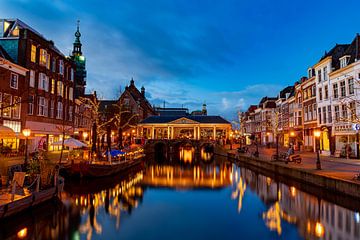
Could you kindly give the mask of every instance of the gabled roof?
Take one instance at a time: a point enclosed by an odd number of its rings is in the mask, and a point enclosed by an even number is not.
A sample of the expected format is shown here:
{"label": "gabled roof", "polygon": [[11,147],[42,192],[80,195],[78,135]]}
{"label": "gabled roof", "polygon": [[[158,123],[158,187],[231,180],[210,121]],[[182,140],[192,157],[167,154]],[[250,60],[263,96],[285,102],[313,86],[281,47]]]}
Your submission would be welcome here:
{"label": "gabled roof", "polygon": [[104,111],[106,109],[111,107],[115,104],[117,104],[117,101],[115,100],[101,100],[100,103],[99,109],[100,111]]}
{"label": "gabled roof", "polygon": [[230,124],[230,122],[229,122],[220,116],[150,116],[142,121],[141,123],[144,124],[150,124],[165,123],[169,123],[174,121],[178,119],[184,118],[201,123],[207,123],[212,124],[210,123],[219,124]]}
{"label": "gabled roof", "polygon": [[279,98],[286,98],[286,97],[287,92],[290,96],[291,92],[295,91],[294,90],[294,86],[288,86],[286,87],[282,90],[279,92]]}
{"label": "gabled roof", "polygon": [[140,101],[140,105],[144,108],[146,108],[154,114],[155,114],[155,111],[151,105],[148,101],[145,96],[143,96],[141,92],[137,89],[134,83],[134,80],[132,79],[129,86],[128,85],[125,89],[135,101]]}
{"label": "gabled roof", "polygon": [[360,60],[360,36],[358,33],[356,36],[350,45],[349,45],[344,54],[344,56],[347,55],[351,56],[350,57],[348,64],[355,62],[355,59]]}
{"label": "gabled roof", "polygon": [[325,52],[324,56],[318,61],[320,62],[324,59],[328,57],[332,57],[332,67],[336,69],[337,69],[340,67],[340,63],[339,58],[343,56],[345,52],[350,45],[348,44],[336,44],[329,52]]}
{"label": "gabled roof", "polygon": [[0,46],[0,57],[1,57],[12,62],[13,62],[13,60],[1,45]]}

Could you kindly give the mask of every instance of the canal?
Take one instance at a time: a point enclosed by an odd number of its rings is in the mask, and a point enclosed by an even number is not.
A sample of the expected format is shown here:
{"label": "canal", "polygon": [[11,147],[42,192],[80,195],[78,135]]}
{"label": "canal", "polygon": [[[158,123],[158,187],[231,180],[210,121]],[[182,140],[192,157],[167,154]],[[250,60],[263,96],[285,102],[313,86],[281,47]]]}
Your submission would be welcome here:
{"label": "canal", "polygon": [[60,202],[51,202],[0,223],[0,239],[174,239],[349,239],[360,239],[360,205],[354,200],[343,198],[339,201],[332,202],[332,194],[303,189],[302,185],[256,172],[233,164],[226,159],[202,152],[200,158],[194,158],[192,151],[184,149],[179,155],[180,159],[159,162],[148,158],[146,164],[120,176],[94,180],[66,181],[67,186]]}

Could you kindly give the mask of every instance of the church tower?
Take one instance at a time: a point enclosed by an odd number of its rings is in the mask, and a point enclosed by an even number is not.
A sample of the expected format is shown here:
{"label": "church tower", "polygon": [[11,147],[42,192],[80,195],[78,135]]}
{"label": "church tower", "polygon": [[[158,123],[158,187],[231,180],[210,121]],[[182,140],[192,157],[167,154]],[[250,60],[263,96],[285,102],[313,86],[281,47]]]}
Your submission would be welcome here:
{"label": "church tower", "polygon": [[73,61],[74,61],[76,65],[75,84],[75,98],[81,97],[84,96],[85,92],[86,80],[86,60],[82,53],[82,45],[80,40],[81,34],[79,28],[80,21],[78,19],[77,24],[77,30],[75,33],[75,40],[73,44],[73,48],[72,55],[70,56]]}

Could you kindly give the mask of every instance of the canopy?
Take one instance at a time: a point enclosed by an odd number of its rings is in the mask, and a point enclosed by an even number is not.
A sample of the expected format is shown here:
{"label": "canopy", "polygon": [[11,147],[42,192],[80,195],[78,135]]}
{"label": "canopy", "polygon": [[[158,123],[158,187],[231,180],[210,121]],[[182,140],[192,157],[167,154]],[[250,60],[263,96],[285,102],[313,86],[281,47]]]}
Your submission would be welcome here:
{"label": "canopy", "polygon": [[[87,147],[87,144],[84,143],[80,141],[73,138],[69,138],[65,140],[64,141],[64,146],[71,148],[76,148]],[[52,145],[60,146],[62,145],[62,141],[60,141],[52,143]]]}
{"label": "canopy", "polygon": [[16,136],[15,132],[10,128],[5,126],[0,126],[0,139],[15,138]]}
{"label": "canopy", "polygon": [[[115,157],[119,155],[125,154],[126,153],[119,150],[111,150],[110,153],[111,156],[114,157]],[[108,153],[108,151],[106,151],[104,155],[107,155]]]}

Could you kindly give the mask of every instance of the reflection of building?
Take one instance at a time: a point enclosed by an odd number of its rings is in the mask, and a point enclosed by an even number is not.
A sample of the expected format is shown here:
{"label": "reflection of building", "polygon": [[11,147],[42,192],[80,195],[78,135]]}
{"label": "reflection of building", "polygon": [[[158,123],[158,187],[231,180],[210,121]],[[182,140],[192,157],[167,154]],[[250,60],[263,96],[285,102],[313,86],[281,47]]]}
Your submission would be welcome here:
{"label": "reflection of building", "polygon": [[[349,239],[354,240],[360,238],[360,214],[323,200],[319,198],[301,191],[292,186],[277,182],[270,178],[255,173],[249,170],[245,170],[241,169],[241,176],[238,181],[236,176],[234,184],[239,183],[243,178],[247,186],[256,192],[268,207],[267,211],[263,213],[265,224],[270,230],[275,231],[280,235],[282,235],[283,221],[297,225],[299,233],[306,239],[316,239],[320,238],[328,240],[333,239]],[[238,172],[235,169],[234,173]]]}
{"label": "reflection of building", "polygon": [[149,167],[146,174],[143,179],[142,183],[147,186],[159,187],[180,188],[190,189],[193,188],[219,188],[224,187],[230,185],[232,180],[231,177],[232,167],[222,164],[219,166],[213,165],[182,167],[178,165],[154,165]]}
{"label": "reflection of building", "polygon": [[138,127],[139,131],[144,137],[152,139],[176,139],[181,138],[198,139],[210,139],[229,138],[230,133],[231,129],[231,124],[226,120],[219,116],[151,116],[139,123]]}

